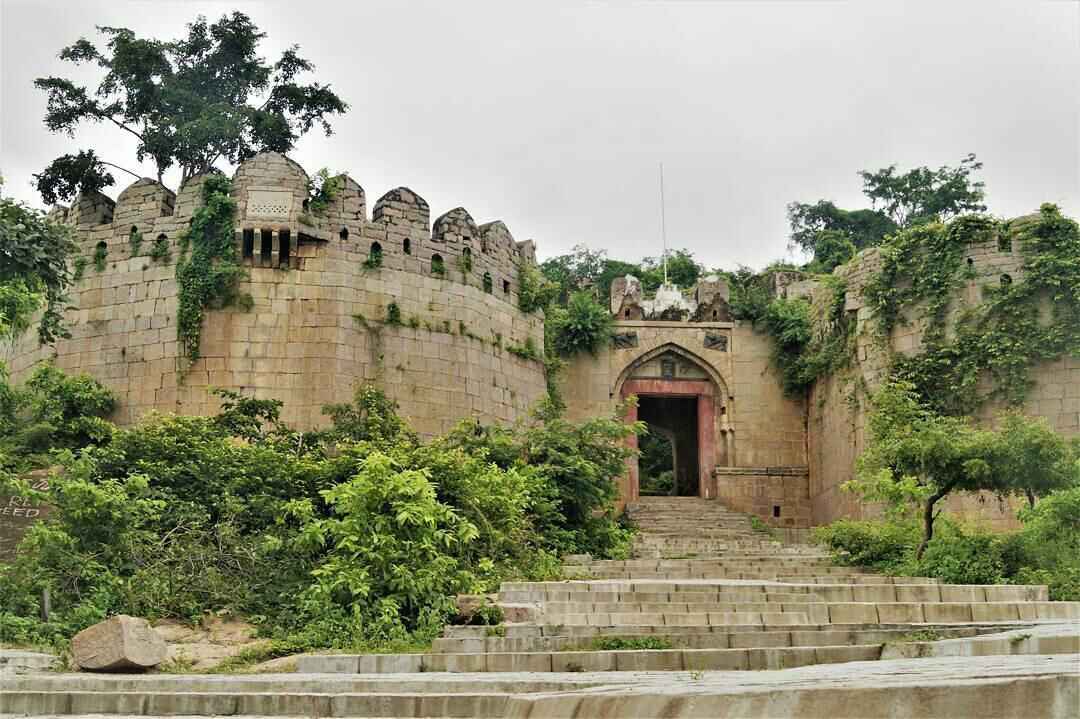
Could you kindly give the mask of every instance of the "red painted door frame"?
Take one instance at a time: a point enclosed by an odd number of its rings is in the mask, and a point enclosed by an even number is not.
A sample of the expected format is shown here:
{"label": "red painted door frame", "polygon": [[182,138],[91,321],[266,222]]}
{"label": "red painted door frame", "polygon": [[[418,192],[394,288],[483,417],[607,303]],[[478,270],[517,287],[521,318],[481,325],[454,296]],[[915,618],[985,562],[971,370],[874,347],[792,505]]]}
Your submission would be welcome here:
{"label": "red painted door frame", "polygon": [[[699,497],[711,498],[715,493],[712,487],[712,472],[715,465],[715,393],[713,384],[706,380],[627,379],[620,390],[621,400],[631,396],[692,397],[697,398]],[[639,471],[637,458],[633,457],[628,463],[627,476],[620,486],[620,497],[623,502],[635,502],[639,497]],[[638,420],[637,407],[631,407],[627,414],[627,421],[632,422]],[[637,448],[637,436],[629,439],[630,446]]]}

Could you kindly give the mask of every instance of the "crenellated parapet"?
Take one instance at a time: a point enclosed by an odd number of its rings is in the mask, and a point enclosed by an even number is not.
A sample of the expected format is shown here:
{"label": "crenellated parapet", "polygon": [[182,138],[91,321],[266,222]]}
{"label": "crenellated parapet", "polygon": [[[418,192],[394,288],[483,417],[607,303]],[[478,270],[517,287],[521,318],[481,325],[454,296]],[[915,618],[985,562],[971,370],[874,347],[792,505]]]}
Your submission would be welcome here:
{"label": "crenellated parapet", "polygon": [[42,348],[28,335],[0,352],[15,379],[24,379],[38,362],[49,359],[66,371],[87,372],[116,392],[121,404],[114,419],[125,424],[152,410],[202,415],[217,411],[217,400],[207,389],[217,387],[282,401],[287,421],[309,428],[325,423],[322,406],[348,398],[358,383],[374,382],[399,404],[403,412],[424,435],[444,432],[464,417],[508,424],[524,416],[546,390],[543,362],[509,349],[529,345],[543,352],[543,314],[522,312],[518,305],[518,266],[536,260],[533,242],[516,242],[501,220],[478,224],[463,207],[444,213],[432,228],[429,203],[408,187],[393,188],[374,203],[369,219],[364,187],[347,175],[328,179],[322,192],[313,192],[311,177],[300,165],[278,153],[262,153],[242,163],[232,178],[237,256],[246,270],[237,289],[244,302],[206,312],[197,361],[186,360],[178,344],[176,325],[181,294],[175,275],[185,236],[201,203],[207,175],[193,176],[175,193],[152,179],[140,179],[121,191],[116,202],[97,192],[77,197],[71,207],[54,207],[48,216],[71,227],[78,246],[67,323],[72,336]]}
{"label": "crenellated parapet", "polygon": [[[331,179],[331,198],[313,199],[311,177],[298,163],[279,153],[265,151],[243,162],[233,175],[233,195],[236,201],[236,239],[242,261],[253,268],[305,270],[309,259],[331,256],[337,262],[356,262],[370,272],[382,267],[429,276],[447,282],[471,285],[516,306],[519,265],[535,262],[535,245],[532,241],[516,242],[505,223],[499,220],[478,224],[466,209],[459,207],[446,212],[431,223],[429,205],[418,193],[404,186],[390,190],[374,203],[369,220],[364,188],[347,174]],[[163,236],[174,250],[200,202],[204,175],[190,178],[176,194],[153,179],[142,178],[123,190],[115,203],[99,192],[77,198],[71,208],[55,207],[49,216],[75,227],[84,254],[106,253],[109,262],[135,258],[136,247],[145,254],[145,248],[130,240],[135,235],[152,242]]]}

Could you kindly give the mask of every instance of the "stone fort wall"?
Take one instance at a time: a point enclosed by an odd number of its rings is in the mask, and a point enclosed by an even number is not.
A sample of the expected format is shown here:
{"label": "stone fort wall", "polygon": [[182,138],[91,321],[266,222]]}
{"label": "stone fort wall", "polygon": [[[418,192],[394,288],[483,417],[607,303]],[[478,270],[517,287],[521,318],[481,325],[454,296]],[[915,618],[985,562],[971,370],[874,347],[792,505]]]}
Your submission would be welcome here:
{"label": "stone fort wall", "polygon": [[[814,524],[825,524],[840,518],[869,518],[877,515],[879,508],[861,501],[857,495],[843,490],[840,486],[854,477],[855,461],[866,445],[867,395],[879,386],[888,368],[888,352],[873,335],[877,323],[871,309],[863,303],[862,290],[882,266],[878,249],[869,249],[835,271],[847,279],[845,310],[855,318],[856,356],[848,369],[816,382],[809,399],[808,448],[810,472],[810,494]],[[1026,414],[1045,417],[1054,429],[1066,436],[1080,435],[1080,358],[1065,358],[1038,366],[1031,372],[1036,384],[1023,409]],[[1004,275],[1008,281],[1023,281],[1022,258],[1017,241],[1007,248],[993,240],[969,244],[967,251],[969,273],[972,277],[954,297],[948,313],[953,320],[966,307],[980,303],[984,288],[1001,284]],[[1016,503],[1002,502],[992,495],[956,494],[946,499],[946,509],[991,528],[1006,529],[1016,526]],[[913,355],[923,349],[919,307],[908,308],[903,322],[898,322],[887,341],[890,350]],[[990,424],[1003,406],[988,403],[981,409],[979,421]],[[816,302],[828,302],[827,296],[815,297]]]}
{"label": "stone fort wall", "polygon": [[[324,424],[323,404],[350,400],[357,383],[374,382],[400,403],[402,413],[425,436],[443,432],[464,416],[487,422],[511,422],[524,414],[546,391],[542,363],[507,352],[507,347],[531,342],[543,353],[543,317],[523,314],[517,306],[518,265],[536,260],[533,242],[516,242],[500,220],[479,225],[460,207],[430,222],[428,203],[408,188],[393,189],[374,202],[369,219],[364,189],[350,177],[327,209],[310,211],[308,175],[296,163],[277,153],[263,153],[241,164],[233,179],[233,195],[237,202],[236,241],[249,275],[239,289],[253,298],[252,309],[229,308],[206,313],[199,359],[190,365],[180,356],[176,336],[178,240],[201,201],[202,178],[192,178],[177,194],[151,180],[141,180],[124,190],[114,203],[102,194],[78,198],[72,207],[54,210],[54,217],[74,227],[81,254],[88,262],[71,292],[70,338],[41,348],[32,333],[0,351],[16,379],[24,377],[38,361],[51,360],[64,371],[86,372],[113,390],[121,400],[116,421],[126,424],[151,411],[205,415],[219,406],[209,389],[217,386],[284,402],[284,420],[306,429]],[[148,256],[158,238],[169,246],[171,259],[164,263]],[[385,324],[391,303],[399,309],[402,325]],[[105,252],[104,271],[95,269],[93,256]],[[133,252],[131,234],[142,236],[140,251]]]}

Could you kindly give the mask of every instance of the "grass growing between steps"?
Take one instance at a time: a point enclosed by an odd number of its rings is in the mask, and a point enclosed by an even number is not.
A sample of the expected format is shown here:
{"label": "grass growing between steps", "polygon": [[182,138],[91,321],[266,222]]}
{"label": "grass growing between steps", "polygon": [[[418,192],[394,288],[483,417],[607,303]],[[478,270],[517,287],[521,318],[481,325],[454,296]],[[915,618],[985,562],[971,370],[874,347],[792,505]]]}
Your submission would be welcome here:
{"label": "grass growing between steps", "polygon": [[653,636],[599,636],[566,651],[606,651],[629,650],[665,650],[674,648],[672,642],[666,638]]}

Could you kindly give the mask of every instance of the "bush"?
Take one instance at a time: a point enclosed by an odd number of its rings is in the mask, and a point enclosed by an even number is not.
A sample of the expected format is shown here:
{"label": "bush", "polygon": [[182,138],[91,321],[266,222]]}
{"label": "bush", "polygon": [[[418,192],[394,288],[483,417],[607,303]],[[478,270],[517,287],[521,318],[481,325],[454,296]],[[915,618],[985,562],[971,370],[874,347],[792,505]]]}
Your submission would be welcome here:
{"label": "bush", "polygon": [[842,520],[814,530],[815,540],[830,548],[837,562],[867,567],[900,575],[934,577],[948,583],[965,584],[1047,584],[1051,600],[1080,600],[1080,487],[1056,492],[1021,512],[1023,527],[1019,532],[1000,534],[967,528],[945,517],[938,519],[939,528],[920,560],[915,553],[921,534],[913,522],[891,521],[885,522]]}
{"label": "bush", "polygon": [[589,293],[577,292],[572,295],[566,308],[552,308],[546,322],[550,345],[559,356],[568,357],[584,351],[594,356],[600,348],[610,341],[613,329],[613,319],[608,309],[595,300]]}
{"label": "bush", "polygon": [[[97,418],[108,431],[99,437],[85,431],[86,414],[112,405],[96,383],[46,369],[33,387],[54,392],[29,404],[52,423],[52,446],[71,445],[52,457],[64,467],[46,493],[35,494],[6,470],[29,457],[25,444],[0,444],[0,487],[49,502],[55,510],[28,533],[13,564],[0,566],[0,641],[59,645],[80,629],[118,612],[195,621],[208,612],[233,612],[254,622],[281,647],[414,648],[435,636],[453,608],[453,594],[491,591],[507,578],[553,579],[559,576],[558,552],[588,551],[600,556],[625,555],[631,532],[612,516],[615,483],[627,455],[626,436],[640,428],[612,417],[573,425],[546,406],[515,430],[464,423],[448,435],[423,444],[396,413],[396,405],[376,388],[360,388],[352,403],[325,407],[333,426],[321,432],[299,434],[280,422],[280,403],[221,391],[221,413],[214,417],[153,416],[120,430]],[[0,378],[0,416],[15,416],[28,400]],[[53,611],[49,624],[38,620],[41,590],[50,591]]]}
{"label": "bush", "polygon": [[919,541],[918,529],[914,524],[848,520],[841,520],[828,525],[815,528],[813,532],[814,541],[823,544],[830,549],[839,564],[869,567],[884,570],[891,570],[904,564],[909,555],[913,553]]}
{"label": "bush", "polygon": [[966,534],[955,525],[943,523],[942,529],[928,545],[915,573],[920,575],[934,577],[951,584],[997,584],[1005,581],[1002,536],[981,532]]}

